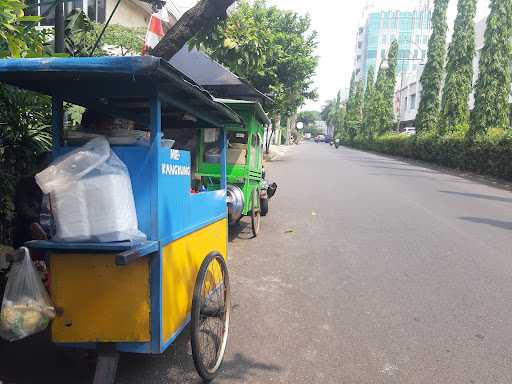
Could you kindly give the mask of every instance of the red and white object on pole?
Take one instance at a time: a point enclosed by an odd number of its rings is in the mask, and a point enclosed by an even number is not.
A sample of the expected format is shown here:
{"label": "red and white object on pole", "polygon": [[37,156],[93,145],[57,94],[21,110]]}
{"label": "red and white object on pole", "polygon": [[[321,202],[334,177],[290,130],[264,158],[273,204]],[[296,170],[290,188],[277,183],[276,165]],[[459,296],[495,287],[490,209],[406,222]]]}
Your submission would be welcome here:
{"label": "red and white object on pole", "polygon": [[169,19],[167,11],[164,7],[158,12],[151,15],[148,27],[146,34],[145,39],[143,50],[143,54],[146,54],[149,50],[154,48],[165,34],[163,24],[165,22],[169,23]]}

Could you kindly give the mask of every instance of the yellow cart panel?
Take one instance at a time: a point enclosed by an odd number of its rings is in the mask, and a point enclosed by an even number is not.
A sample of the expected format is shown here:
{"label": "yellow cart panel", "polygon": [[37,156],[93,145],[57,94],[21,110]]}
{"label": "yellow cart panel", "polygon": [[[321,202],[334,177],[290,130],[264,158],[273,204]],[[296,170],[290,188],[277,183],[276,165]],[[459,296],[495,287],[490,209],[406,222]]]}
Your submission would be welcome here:
{"label": "yellow cart panel", "polygon": [[225,258],[227,254],[227,219],[223,219],[175,241],[163,247],[162,258],[162,268],[163,272],[162,289],[163,323],[162,327],[164,344],[177,334],[187,321],[190,313],[193,293],[196,277],[203,260],[211,251],[218,251]]}
{"label": "yellow cart panel", "polygon": [[51,295],[56,307],[63,310],[54,320],[52,326],[52,341],[67,343],[90,342],[150,342],[150,305],[149,266],[148,259],[144,258],[126,266],[115,266],[115,254],[51,254]]}

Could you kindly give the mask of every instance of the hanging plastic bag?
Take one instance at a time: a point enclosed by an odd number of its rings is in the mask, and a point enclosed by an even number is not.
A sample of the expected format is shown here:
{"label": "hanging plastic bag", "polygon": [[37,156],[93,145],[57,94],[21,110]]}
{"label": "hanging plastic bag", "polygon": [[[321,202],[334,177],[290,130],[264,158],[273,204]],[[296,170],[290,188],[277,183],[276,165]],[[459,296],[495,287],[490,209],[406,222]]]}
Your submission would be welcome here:
{"label": "hanging plastic bag", "polygon": [[19,340],[31,335],[42,331],[47,328],[50,322],[55,316],[55,311],[50,298],[32,262],[28,249],[23,247],[25,253],[22,260],[13,264],[9,273],[1,308],[0,317],[0,336],[9,341]]}

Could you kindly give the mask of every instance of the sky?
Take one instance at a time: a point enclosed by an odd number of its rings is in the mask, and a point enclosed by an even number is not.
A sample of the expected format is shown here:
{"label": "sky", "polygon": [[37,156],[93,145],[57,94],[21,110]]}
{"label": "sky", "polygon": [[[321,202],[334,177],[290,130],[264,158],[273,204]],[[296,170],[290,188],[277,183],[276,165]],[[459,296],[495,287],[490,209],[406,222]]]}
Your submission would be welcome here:
{"label": "sky", "polygon": [[[361,22],[364,9],[367,1],[363,0],[340,1],[330,0],[267,0],[272,4],[284,9],[293,10],[301,14],[309,14],[312,19],[312,28],[318,32],[319,47],[316,52],[320,60],[315,79],[315,85],[319,93],[319,101],[309,101],[303,109],[320,110],[326,101],[335,97],[339,89],[348,88],[354,62],[355,43],[357,30]],[[374,0],[369,2],[377,9],[413,9],[419,0]],[[488,13],[489,0],[478,0],[477,21],[485,17]],[[456,15],[457,0],[450,0],[448,16],[450,28],[452,25]],[[196,0],[171,0],[179,9],[184,11],[194,4]]]}

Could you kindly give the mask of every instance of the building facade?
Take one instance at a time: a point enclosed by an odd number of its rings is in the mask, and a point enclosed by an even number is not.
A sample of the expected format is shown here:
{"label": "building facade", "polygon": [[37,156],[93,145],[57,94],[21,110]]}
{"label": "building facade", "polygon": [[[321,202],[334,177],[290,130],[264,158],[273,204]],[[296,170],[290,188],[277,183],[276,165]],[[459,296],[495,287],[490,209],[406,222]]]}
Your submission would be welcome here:
{"label": "building facade", "polygon": [[[400,122],[400,127],[410,126],[414,126],[414,123],[421,98],[421,94],[422,90],[420,82],[421,75],[424,67],[421,63],[417,71],[408,74],[404,77],[402,82],[398,82],[399,86],[397,88],[395,102],[395,111]],[[475,46],[476,50],[473,62],[473,85],[475,85],[479,75],[479,63],[482,49],[484,45],[484,37],[487,19],[485,18],[475,23]],[[474,106],[474,87],[470,95],[469,104],[471,110]]]}
{"label": "building facade", "polygon": [[395,11],[385,10],[369,12],[363,23],[359,29],[357,34],[354,71],[358,80],[366,80],[369,69],[372,65],[376,74],[380,65],[387,57],[391,44],[395,39],[399,44],[399,51],[398,74],[417,71],[418,64],[426,59],[429,38],[431,33],[431,10],[428,2],[420,2],[416,10],[406,11]]}
{"label": "building facade", "polygon": [[[153,11],[151,5],[145,2],[138,0],[125,0],[120,3],[118,8],[114,14],[110,23],[122,25],[128,27],[148,27],[149,19]],[[64,14],[67,15],[74,9],[82,9],[92,21],[99,23],[104,23],[109,17],[118,0],[72,0],[64,3]],[[54,17],[54,4],[47,2],[35,0],[28,0],[26,13],[30,15],[35,15],[43,17],[40,25],[49,27],[54,26],[55,22]],[[168,12],[170,25],[174,24],[179,16],[176,11],[176,7],[172,7],[172,2],[168,2],[165,6]]]}

